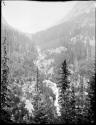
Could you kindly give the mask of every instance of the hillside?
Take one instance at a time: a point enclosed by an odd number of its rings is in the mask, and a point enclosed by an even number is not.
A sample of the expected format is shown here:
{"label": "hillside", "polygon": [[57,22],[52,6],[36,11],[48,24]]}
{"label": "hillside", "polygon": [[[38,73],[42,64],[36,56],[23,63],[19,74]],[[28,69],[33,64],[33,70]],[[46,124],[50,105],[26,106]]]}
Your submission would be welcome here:
{"label": "hillside", "polygon": [[[65,18],[66,18],[66,21],[62,19],[60,24],[59,22],[59,24],[48,29],[44,31],[39,32],[34,35],[32,35],[32,39],[35,43],[40,49],[42,53],[46,55],[46,56],[44,59],[54,60],[53,63],[54,61],[53,65],[59,65],[65,58],[69,64],[73,64],[73,66],[78,65],[79,68],[82,69],[81,67],[86,61],[86,64],[88,60],[93,60],[89,62],[93,65],[95,57],[95,9],[94,4],[91,0],[91,2],[85,1],[86,2],[80,1],[76,3],[76,4],[70,12]],[[64,50],[58,53],[56,50],[64,47]],[[54,51],[54,53],[51,52]]]}
{"label": "hillside", "polygon": [[[95,28],[94,30],[95,20],[95,10],[93,6],[94,6],[91,2],[92,6],[92,8],[90,4],[90,8],[86,8],[88,9],[90,10],[88,14],[86,11],[86,9],[85,2],[84,5],[82,1],[80,6],[77,5],[79,5],[79,3],[76,4],[76,7],[73,8],[77,9],[77,6],[78,6],[78,10],[80,11],[80,9],[82,13],[75,14],[74,10],[73,9],[72,14],[70,11],[69,15],[76,15],[69,18],[69,17],[68,15],[68,20],[61,23],[48,29],[44,31],[39,32],[34,35],[33,36],[33,41],[34,39],[36,43],[40,45],[41,48],[45,48],[45,49],[49,47],[50,48],[51,46],[51,48],[56,46],[61,45],[67,42],[67,44],[70,43],[71,39],[74,35],[76,36],[78,30],[78,32],[79,36],[82,32],[82,35],[85,31],[82,30],[85,29],[87,34],[86,35],[90,34],[91,33],[92,33],[91,38],[91,40],[93,35],[94,37],[94,32]],[[85,12],[84,10],[83,13],[81,8],[83,8],[83,11],[85,6]],[[89,2],[86,2],[86,4],[88,4],[89,6]],[[77,10],[75,11],[78,12]],[[84,36],[85,38],[85,35]]]}
{"label": "hillside", "polygon": [[[34,123],[32,122],[38,123],[42,121],[35,121],[41,116],[35,116],[39,114],[39,111],[45,115],[46,115],[46,111],[48,116],[47,117],[49,123],[53,119],[53,117],[57,117],[59,111],[58,107],[58,90],[56,85],[57,84],[50,81],[45,80],[43,85],[43,81],[45,78],[45,74],[37,70],[39,66],[35,63],[39,61],[38,60],[39,54],[37,53],[37,49],[31,39],[29,39],[28,34],[25,34],[11,27],[2,16],[2,20],[1,25],[2,25],[1,34],[1,111],[2,121],[4,118],[4,121],[13,123],[13,122],[17,123],[24,122],[29,122]],[[37,79],[40,79],[38,80],[39,88],[37,88]],[[52,101],[53,97],[55,98],[56,95],[56,101],[55,99],[53,103]],[[40,73],[40,77],[37,76],[38,72]],[[39,107],[37,107],[37,103],[40,103]],[[56,91],[52,91],[54,87]],[[33,119],[28,119],[31,117]],[[49,85],[51,86],[49,88],[48,84]],[[50,100],[49,96],[50,97],[52,98]],[[49,121],[48,117],[49,118],[51,119]],[[39,91],[35,90],[39,89]],[[39,96],[38,98],[38,94],[39,92]],[[42,75],[42,73],[43,74],[43,78]]]}
{"label": "hillside", "polygon": [[[9,72],[11,76],[10,77],[14,76],[15,77],[20,77],[24,75],[26,76],[27,78],[28,74],[26,75],[26,74],[24,70],[28,71],[27,70],[27,69],[29,70],[30,68],[30,72],[29,74],[31,75],[30,73],[32,73],[32,70],[34,66],[31,65],[34,65],[33,60],[37,59],[36,58],[37,51],[36,50],[33,43],[32,44],[32,40],[31,40],[23,33],[13,28],[8,24],[4,18],[2,18],[2,22],[0,23],[2,23],[1,36],[1,67],[3,72],[4,66],[4,62],[9,68]],[[6,60],[5,61],[5,56],[8,59]],[[28,68],[29,66],[29,69]]]}
{"label": "hillside", "polygon": [[95,122],[94,115],[95,115],[94,111],[95,91],[95,45],[95,10],[93,2],[81,1],[76,3],[76,4],[66,17],[65,17],[52,27],[43,31],[38,32],[35,34],[27,33],[23,33],[14,28],[9,25],[3,17],[1,21],[1,83],[1,118],[8,122],[15,123],[47,124],[61,124],[65,123],[70,124],[75,123],[73,124],[88,123],[90,124]]}

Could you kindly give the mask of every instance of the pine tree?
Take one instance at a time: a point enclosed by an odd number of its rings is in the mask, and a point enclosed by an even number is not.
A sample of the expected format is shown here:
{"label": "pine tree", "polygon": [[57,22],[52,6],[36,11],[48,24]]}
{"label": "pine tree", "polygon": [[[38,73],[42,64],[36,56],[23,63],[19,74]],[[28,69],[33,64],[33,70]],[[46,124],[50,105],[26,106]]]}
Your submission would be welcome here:
{"label": "pine tree", "polygon": [[66,92],[66,88],[67,89],[69,85],[68,76],[70,75],[66,61],[65,59],[60,68],[59,74],[60,78],[59,76],[58,80],[59,85],[61,88],[63,94],[65,90]]}
{"label": "pine tree", "polygon": [[95,101],[96,96],[95,98],[96,87],[95,89],[95,83],[96,73],[94,73],[90,79],[89,83],[90,85],[89,97],[90,99],[90,107],[91,105],[90,109],[90,113],[91,115],[90,116],[92,117],[89,118],[91,122],[95,122],[95,110],[94,110],[96,106]]}
{"label": "pine tree", "polygon": [[61,108],[62,106],[61,111],[61,119],[64,124],[66,118],[67,121],[67,115],[66,114],[68,109],[67,105],[68,107],[68,91],[67,91],[69,87],[69,83],[70,83],[68,79],[69,74],[70,74],[68,70],[68,67],[66,61],[65,59],[64,62],[62,64],[60,72],[59,85],[60,91],[61,89],[59,101],[61,104]]}
{"label": "pine tree", "polygon": [[[7,87],[9,82],[8,77],[9,77],[9,73],[8,60],[9,62],[8,53],[8,44],[6,31],[5,29],[5,33],[4,42],[3,40],[1,47],[2,45],[1,50],[1,111],[2,109],[1,114],[3,118],[4,116],[5,120],[10,120],[10,116],[9,113],[7,113],[4,109],[4,107],[8,104],[6,102],[7,98],[6,100],[7,96],[6,91],[7,91]],[[5,117],[3,113],[3,112],[6,112]]]}

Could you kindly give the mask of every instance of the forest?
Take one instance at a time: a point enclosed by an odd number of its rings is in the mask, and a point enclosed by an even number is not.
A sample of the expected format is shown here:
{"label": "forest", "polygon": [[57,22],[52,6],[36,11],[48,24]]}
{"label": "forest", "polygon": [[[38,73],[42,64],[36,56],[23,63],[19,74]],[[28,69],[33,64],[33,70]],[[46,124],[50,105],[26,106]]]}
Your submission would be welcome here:
{"label": "forest", "polygon": [[[1,25],[1,109],[0,114],[1,120],[7,123],[16,123],[40,124],[91,124],[95,123],[95,79],[96,75],[95,60],[95,45],[89,43],[96,41],[95,40],[94,25],[95,25],[94,21],[93,10],[91,10],[89,14],[83,13],[83,15],[79,15],[70,22],[70,20],[50,29],[38,33],[29,38],[26,34],[19,31],[10,26],[2,16]],[[82,20],[89,21],[83,25]],[[68,30],[68,26],[70,27],[70,31]],[[90,15],[92,17],[90,20]],[[75,22],[77,25],[76,27]],[[57,31],[60,30],[60,32]]]}

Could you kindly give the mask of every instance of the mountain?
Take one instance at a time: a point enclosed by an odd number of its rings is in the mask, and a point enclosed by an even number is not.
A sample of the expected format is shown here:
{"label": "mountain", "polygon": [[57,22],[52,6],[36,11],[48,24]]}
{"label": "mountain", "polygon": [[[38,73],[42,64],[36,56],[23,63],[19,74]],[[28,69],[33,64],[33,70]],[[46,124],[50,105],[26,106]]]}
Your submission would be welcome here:
{"label": "mountain", "polygon": [[[77,32],[78,32],[83,34],[85,31],[83,33],[83,29],[84,31],[85,29],[87,34],[92,32],[94,36],[95,17],[95,10],[94,5],[92,1],[90,2],[91,1],[82,2],[84,1],[80,2],[80,0],[73,9],[74,10],[70,12],[68,16],[69,17],[70,17],[68,20],[63,22],[58,25],[52,27],[44,31],[39,32],[34,35],[33,36],[33,40],[34,40],[36,44],[40,45],[41,48],[45,48],[46,50],[46,47],[54,47],[66,42],[68,43],[70,41],[70,37],[72,38],[75,33],[75,37]],[[86,10],[90,10],[89,13],[86,13]],[[90,8],[88,8],[86,4],[88,4],[88,7],[90,3]],[[85,11],[82,12],[82,9],[83,11],[85,6]],[[71,17],[69,16],[69,15],[75,15]],[[89,33],[88,31],[89,29]],[[78,12],[79,11],[81,12]]]}
{"label": "mountain", "polygon": [[[25,77],[32,76],[33,73],[34,75],[34,67],[35,69],[34,62],[35,58],[36,60],[37,51],[34,44],[33,44],[32,40],[28,38],[26,34],[19,31],[10,26],[4,18],[5,17],[2,17],[1,24],[1,69],[3,74],[4,68],[5,69],[8,71],[8,69],[5,68],[7,68],[9,68],[9,73],[8,74],[12,79],[14,78]],[[2,74],[2,76],[3,79],[3,75]]]}
{"label": "mountain", "polygon": [[8,24],[4,17],[2,15],[1,20],[2,25],[7,25],[8,27]]}
{"label": "mountain", "polygon": [[86,1],[81,1],[83,2],[80,1],[76,2],[76,3],[73,7],[71,11],[68,15],[58,22],[58,24],[62,23],[71,19],[71,20],[77,16],[83,14],[84,13],[88,13],[93,9],[94,11],[94,2],[92,1],[88,2]]}
{"label": "mountain", "polygon": [[[94,102],[93,95],[95,91],[93,90],[94,86],[90,84],[95,84],[95,80],[90,81],[90,79],[94,73],[95,55],[95,11],[92,2],[77,2],[76,6],[73,9],[66,18],[66,20],[61,20],[59,24],[48,29],[37,33],[35,35],[26,33],[26,34],[19,31],[10,26],[2,16],[1,29],[1,85],[2,83],[1,90],[1,105],[3,113],[1,115],[4,120],[9,119],[13,122],[18,122],[37,123],[54,123],[54,121],[62,124],[62,120],[64,117],[64,123],[75,123],[79,122],[86,123],[94,123],[94,112],[91,111],[90,107],[93,107],[91,101]],[[68,67],[69,75],[67,75],[65,68],[62,68],[62,62],[66,59],[67,65],[63,63],[63,67]],[[69,80],[67,81],[68,86],[66,89],[62,89],[62,85],[66,85],[64,78]],[[63,78],[61,72],[58,72],[62,69],[64,72]],[[90,118],[90,112],[93,115]],[[61,113],[63,109],[64,113]]]}
{"label": "mountain", "polygon": [[[32,39],[36,45],[40,47],[42,53],[46,55],[46,60],[51,59],[53,59],[55,64],[59,64],[62,63],[62,60],[66,59],[69,64],[77,65],[77,63],[79,68],[82,64],[86,65],[82,62],[85,62],[90,59],[94,61],[89,62],[92,63],[94,63],[95,55],[95,9],[94,2],[92,1],[78,1],[76,4],[66,17],[59,22],[60,23],[50,28],[40,32],[35,33],[37,34],[32,35]],[[61,47],[67,48],[65,49],[67,50],[59,53],[57,53],[57,50]],[[51,52],[54,51],[53,53]]]}
{"label": "mountain", "polygon": [[[4,18],[2,18],[2,32],[1,36],[2,42],[2,47],[3,45],[5,35],[7,38],[6,42],[9,44],[8,51],[8,57],[9,55],[11,61],[14,60],[14,62],[18,62],[22,61],[26,66],[25,65],[26,69],[30,69],[31,61],[36,63],[35,64],[39,67],[39,69],[45,72],[46,75],[47,71],[52,74],[54,72],[54,68],[62,63],[62,62],[65,58],[70,66],[72,64],[75,68],[73,69],[77,70],[78,68],[80,69],[84,69],[80,66],[84,67],[89,60],[93,60],[89,62],[93,65],[95,57],[95,13],[94,2],[90,1],[78,1],[76,4],[66,17],[59,22],[59,24],[52,27],[43,31],[41,31],[35,34],[31,34],[25,33],[20,32],[8,25]],[[2,48],[2,53],[3,51],[3,46]],[[21,66],[21,63],[20,63],[20,67],[24,65]],[[22,68],[22,70],[21,71],[25,69]]]}

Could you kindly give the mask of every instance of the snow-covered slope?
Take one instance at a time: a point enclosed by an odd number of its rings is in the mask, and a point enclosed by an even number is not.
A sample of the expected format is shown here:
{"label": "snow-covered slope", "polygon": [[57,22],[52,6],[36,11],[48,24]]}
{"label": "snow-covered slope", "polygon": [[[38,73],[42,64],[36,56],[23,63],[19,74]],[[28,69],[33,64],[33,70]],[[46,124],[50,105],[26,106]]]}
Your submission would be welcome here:
{"label": "snow-covered slope", "polygon": [[56,62],[55,58],[56,60],[55,56],[59,55],[57,56],[60,56],[61,53],[65,53],[67,50],[68,49],[63,46],[58,47],[53,49],[52,47],[52,49],[44,50],[42,51],[39,46],[35,47],[37,48],[38,55],[37,60],[34,61],[36,62],[34,62],[40,71],[44,73],[44,75],[45,73],[47,77],[48,75],[51,76],[54,74],[54,66],[56,65],[54,65]]}

